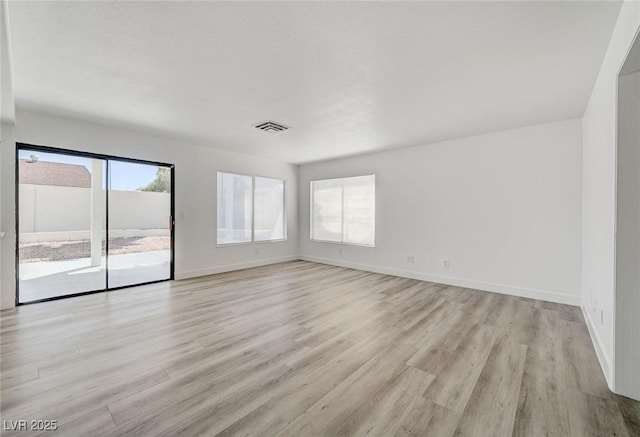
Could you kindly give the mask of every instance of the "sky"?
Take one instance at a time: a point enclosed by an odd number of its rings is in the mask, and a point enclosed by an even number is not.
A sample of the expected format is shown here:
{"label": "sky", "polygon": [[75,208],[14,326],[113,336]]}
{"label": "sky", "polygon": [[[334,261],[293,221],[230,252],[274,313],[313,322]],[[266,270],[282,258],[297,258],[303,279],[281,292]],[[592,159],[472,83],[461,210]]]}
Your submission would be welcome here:
{"label": "sky", "polygon": [[[145,186],[155,179],[158,166],[125,162],[121,161],[111,160],[110,163],[111,190],[136,190]],[[70,164],[83,165],[91,172],[91,158],[69,155],[21,149],[18,152],[19,159],[30,159],[30,155],[37,155],[39,161],[48,162],[54,162]]]}

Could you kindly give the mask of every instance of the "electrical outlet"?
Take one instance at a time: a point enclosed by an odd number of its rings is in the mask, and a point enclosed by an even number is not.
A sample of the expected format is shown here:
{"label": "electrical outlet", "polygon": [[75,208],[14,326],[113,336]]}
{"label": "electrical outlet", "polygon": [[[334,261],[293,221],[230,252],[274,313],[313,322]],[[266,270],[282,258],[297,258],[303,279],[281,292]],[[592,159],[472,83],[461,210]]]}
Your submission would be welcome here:
{"label": "electrical outlet", "polygon": [[342,248],[338,248],[338,254],[342,255],[343,251],[343,249]]}
{"label": "electrical outlet", "polygon": [[408,256],[407,259],[407,263],[412,264],[414,264],[415,260],[414,256]]}
{"label": "electrical outlet", "polygon": [[450,263],[449,265],[449,261],[448,259],[444,259],[442,263],[444,269],[449,269]]}

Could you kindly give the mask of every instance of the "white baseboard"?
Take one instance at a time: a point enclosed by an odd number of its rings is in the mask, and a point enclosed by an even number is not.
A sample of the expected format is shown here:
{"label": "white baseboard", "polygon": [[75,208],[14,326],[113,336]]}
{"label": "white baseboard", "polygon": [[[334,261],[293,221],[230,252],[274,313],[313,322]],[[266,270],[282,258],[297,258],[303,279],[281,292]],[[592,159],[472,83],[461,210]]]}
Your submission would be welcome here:
{"label": "white baseboard", "polygon": [[583,303],[581,307],[584,318],[600,365],[606,380],[608,386],[611,391],[614,392],[615,386],[614,382],[613,369],[610,359],[604,347],[601,338],[596,329],[591,314]]}
{"label": "white baseboard", "polygon": [[244,269],[263,266],[273,264],[290,261],[294,261],[300,259],[297,255],[283,257],[271,258],[258,260],[240,263],[223,265],[209,268],[179,272],[176,271],[174,275],[176,280],[180,280],[193,278]]}
{"label": "white baseboard", "polygon": [[580,296],[577,296],[555,292],[518,287],[500,284],[488,283],[473,280],[444,276],[430,274],[376,266],[326,258],[304,255],[300,255],[298,259],[314,262],[333,265],[384,274],[450,285],[473,289],[541,300],[569,305],[580,306],[581,302]]}

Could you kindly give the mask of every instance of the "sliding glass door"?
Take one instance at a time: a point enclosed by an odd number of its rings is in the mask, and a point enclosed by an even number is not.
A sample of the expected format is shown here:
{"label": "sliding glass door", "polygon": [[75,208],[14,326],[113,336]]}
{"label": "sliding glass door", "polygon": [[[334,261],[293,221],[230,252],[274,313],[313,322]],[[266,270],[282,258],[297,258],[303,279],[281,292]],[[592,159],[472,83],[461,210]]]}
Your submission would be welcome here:
{"label": "sliding glass door", "polygon": [[105,252],[106,197],[105,186],[105,161],[101,159],[22,149],[18,151],[17,179],[19,203],[18,214],[19,219],[18,254],[19,302],[23,303],[65,295],[106,289]]}
{"label": "sliding glass door", "polygon": [[172,239],[173,229],[172,166],[35,146],[18,145],[16,171],[18,224],[17,259],[17,304],[40,301],[145,283],[172,279]]}
{"label": "sliding glass door", "polygon": [[109,160],[109,229],[108,254],[109,286],[113,288],[167,279],[171,278],[171,230],[172,226],[171,207],[171,190],[172,182],[171,169],[164,166]]}

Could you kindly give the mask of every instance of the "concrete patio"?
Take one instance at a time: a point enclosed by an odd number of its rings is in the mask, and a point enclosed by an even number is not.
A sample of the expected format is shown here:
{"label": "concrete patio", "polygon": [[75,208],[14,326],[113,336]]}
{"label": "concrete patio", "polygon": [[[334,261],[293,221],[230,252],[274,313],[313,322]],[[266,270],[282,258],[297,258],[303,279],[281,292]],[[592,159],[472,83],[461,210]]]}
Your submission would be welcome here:
{"label": "concrete patio", "polygon": [[[91,257],[67,260],[25,263],[19,265],[19,297],[21,303],[53,297],[106,289],[106,275],[105,268],[107,261],[104,255],[99,266],[91,266]],[[114,255],[110,255],[108,260],[109,266],[109,287],[112,288],[166,279],[170,278],[170,268],[171,254],[170,250],[159,250],[146,252]]]}

